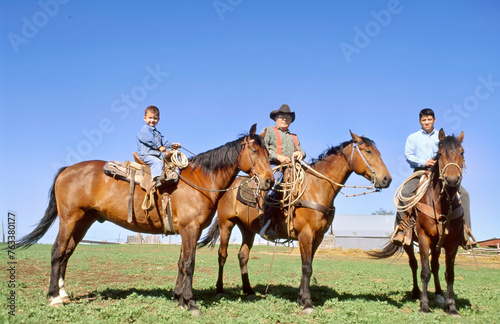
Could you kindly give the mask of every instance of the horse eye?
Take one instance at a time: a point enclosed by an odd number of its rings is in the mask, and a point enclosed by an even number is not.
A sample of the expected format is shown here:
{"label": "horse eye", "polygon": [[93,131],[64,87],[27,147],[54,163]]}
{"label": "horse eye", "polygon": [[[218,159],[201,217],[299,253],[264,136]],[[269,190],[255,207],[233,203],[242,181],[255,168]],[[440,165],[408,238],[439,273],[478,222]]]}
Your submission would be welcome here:
{"label": "horse eye", "polygon": [[367,154],[371,154],[373,152],[370,150],[366,150],[366,152]]}

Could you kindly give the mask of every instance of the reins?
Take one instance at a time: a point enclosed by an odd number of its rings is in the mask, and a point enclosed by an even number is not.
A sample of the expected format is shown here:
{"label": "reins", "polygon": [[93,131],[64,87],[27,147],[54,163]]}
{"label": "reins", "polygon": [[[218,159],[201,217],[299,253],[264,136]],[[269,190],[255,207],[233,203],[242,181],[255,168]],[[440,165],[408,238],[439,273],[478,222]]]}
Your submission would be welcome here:
{"label": "reins", "polygon": [[356,149],[365,164],[372,173],[371,182],[373,186],[365,186],[347,185],[336,182],[332,180],[316,170],[311,167],[310,165],[303,161],[299,162],[304,165],[311,172],[319,177],[324,179],[331,183],[332,185],[344,188],[356,188],[366,189],[372,191],[368,191],[358,194],[346,195],[341,192],[345,197],[352,197],[364,195],[371,193],[380,192],[380,189],[371,190],[375,187],[375,183],[376,173],[371,167],[368,162],[360,151],[359,146],[362,142],[358,143],[354,141],[353,146],[351,153],[349,164],[351,169],[353,169],[353,163],[354,149]]}

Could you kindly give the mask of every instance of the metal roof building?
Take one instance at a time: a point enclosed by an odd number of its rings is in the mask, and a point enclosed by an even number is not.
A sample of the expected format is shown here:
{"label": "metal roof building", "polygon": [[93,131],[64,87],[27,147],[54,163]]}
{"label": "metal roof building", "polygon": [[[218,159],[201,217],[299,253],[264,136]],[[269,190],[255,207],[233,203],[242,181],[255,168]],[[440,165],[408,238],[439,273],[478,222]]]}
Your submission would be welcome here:
{"label": "metal roof building", "polygon": [[380,248],[387,243],[394,230],[394,225],[395,215],[356,215],[336,214],[333,223],[333,238],[331,235],[325,236],[323,243],[321,247],[325,248],[332,247],[340,247],[345,249],[358,248],[365,250]]}

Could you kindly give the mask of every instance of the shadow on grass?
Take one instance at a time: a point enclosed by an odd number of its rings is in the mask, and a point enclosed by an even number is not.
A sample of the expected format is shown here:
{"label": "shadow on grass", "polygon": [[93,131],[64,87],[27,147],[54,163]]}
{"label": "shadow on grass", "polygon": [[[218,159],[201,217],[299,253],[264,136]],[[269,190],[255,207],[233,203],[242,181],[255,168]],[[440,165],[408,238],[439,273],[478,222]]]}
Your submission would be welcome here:
{"label": "shadow on grass", "polygon": [[[402,299],[399,291],[392,291],[369,294],[340,293],[329,287],[325,286],[311,286],[310,290],[314,306],[324,306],[329,300],[348,301],[365,301],[384,302],[397,308],[401,308],[406,304],[418,301],[411,298],[411,291],[406,292]],[[92,302],[96,300],[119,300],[126,299],[132,295],[137,295],[145,297],[156,297],[163,298],[167,301],[173,302],[173,290],[164,288],[146,289],[128,288],[130,289],[106,289],[100,292],[94,291],[88,294],[79,296],[72,298],[72,302],[77,302],[85,301]],[[253,288],[257,294],[254,298],[248,298],[244,295],[239,287],[225,289],[224,299],[230,301],[240,301],[244,303],[251,303],[267,298],[264,294],[267,285],[258,285]],[[208,308],[220,302],[221,298],[217,293],[215,288],[201,290],[193,289],[193,293],[197,304]],[[276,298],[296,302],[298,297],[298,288],[285,285],[273,285],[268,287],[268,294]],[[456,298],[457,309],[471,307],[470,300],[462,298]],[[430,308],[435,310],[442,308],[436,302],[434,293],[429,292],[429,304]]]}

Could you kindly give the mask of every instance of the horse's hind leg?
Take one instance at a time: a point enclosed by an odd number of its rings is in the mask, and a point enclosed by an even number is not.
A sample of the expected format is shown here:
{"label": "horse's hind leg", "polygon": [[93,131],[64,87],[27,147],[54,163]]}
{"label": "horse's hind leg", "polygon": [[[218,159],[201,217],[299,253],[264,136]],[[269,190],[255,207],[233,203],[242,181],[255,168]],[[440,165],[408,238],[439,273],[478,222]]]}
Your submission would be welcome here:
{"label": "horse's hind leg", "polygon": [[[68,246],[72,236],[75,225],[74,221],[68,221],[68,217],[64,218],[60,217],[59,231],[51,252],[51,274],[49,286],[49,290],[47,296],[50,302],[50,305],[57,307],[64,303],[59,295],[60,289],[59,281],[61,277],[61,270],[67,251]],[[83,212],[81,212],[81,213],[83,217]]]}
{"label": "horse's hind leg", "polygon": [[60,270],[60,276],[58,281],[59,287],[59,296],[65,304],[70,302],[70,299],[65,289],[65,278],[68,260],[75,250],[77,245],[81,242],[90,226],[95,222],[95,219],[91,217],[85,217],[79,221],[75,227],[73,234],[68,244],[65,255],[61,263]]}
{"label": "horse's hind leg", "polygon": [[243,287],[242,288],[244,293],[248,296],[255,296],[255,293],[251,287],[249,279],[248,269],[247,265],[249,260],[249,255],[255,238],[255,234],[247,229],[240,229],[242,233],[242,244],[240,248],[238,255],[240,266]]}
{"label": "horse's hind leg", "polygon": [[[76,247],[83,237],[93,221],[82,220],[84,213],[83,211],[77,211],[64,217],[60,217],[59,232],[52,249],[51,264],[51,274],[49,286],[49,291],[47,295],[52,307],[53,306],[57,307],[65,303],[69,302],[69,297],[66,292],[64,286],[64,279],[68,260]],[[78,223],[73,220],[75,219],[81,219]]]}
{"label": "horse's hind leg", "polygon": [[417,272],[418,270],[418,263],[416,257],[415,258],[414,248],[413,244],[409,245],[404,245],[404,249],[408,256],[409,260],[409,264],[412,271],[413,286],[411,299],[419,299],[420,297],[420,290],[418,284]]}
{"label": "horse's hind leg", "polygon": [[224,294],[223,281],[224,266],[227,260],[228,255],[227,250],[231,232],[234,225],[231,221],[227,221],[221,225],[219,222],[220,238],[220,245],[218,253],[218,261],[219,265],[218,278],[216,286],[217,290],[217,294],[221,295]]}

